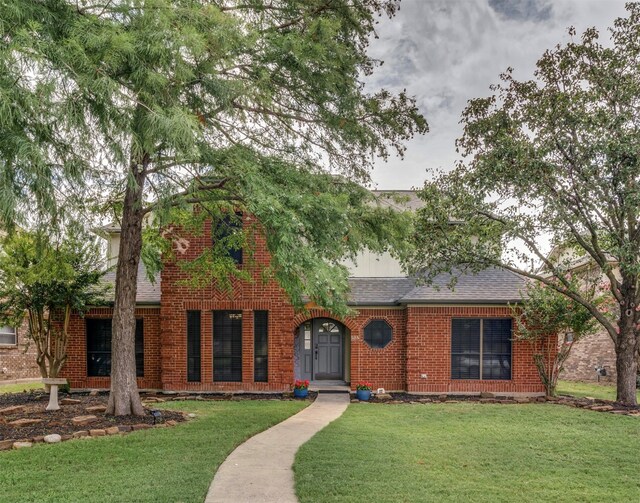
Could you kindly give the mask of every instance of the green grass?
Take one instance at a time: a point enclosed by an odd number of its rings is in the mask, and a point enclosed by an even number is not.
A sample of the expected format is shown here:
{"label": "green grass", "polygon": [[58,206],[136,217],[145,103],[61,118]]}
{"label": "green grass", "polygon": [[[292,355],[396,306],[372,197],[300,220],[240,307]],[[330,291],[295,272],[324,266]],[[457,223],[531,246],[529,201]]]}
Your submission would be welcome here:
{"label": "green grass", "polygon": [[[614,400],[616,399],[616,389],[615,385],[609,384],[603,384],[582,382],[566,381],[558,381],[557,393],[561,395],[570,395],[578,397],[589,397],[601,399]],[[640,391],[636,394],[640,402]]]}
{"label": "green grass", "polygon": [[28,449],[0,452],[0,501],[13,503],[78,502],[202,502],[217,468],[230,452],[247,438],[281,421],[302,409],[306,403],[295,401],[240,401],[200,402],[167,402],[166,407],[196,413],[198,417],[188,423],[169,428],[135,432],[124,436],[74,440],[57,445],[38,445]]}
{"label": "green grass", "polygon": [[44,386],[42,382],[35,381],[33,382],[29,382],[14,384],[0,384],[0,394],[9,393],[16,393],[25,391],[36,390],[42,390]]}
{"label": "green grass", "polygon": [[640,418],[619,416],[549,404],[503,405],[461,403],[457,404],[402,405],[352,404],[342,417],[316,435],[298,451],[294,468],[297,493],[302,503],[345,502],[479,502],[546,501],[561,502],[640,501],[640,479],[638,475],[638,453],[640,449]]}

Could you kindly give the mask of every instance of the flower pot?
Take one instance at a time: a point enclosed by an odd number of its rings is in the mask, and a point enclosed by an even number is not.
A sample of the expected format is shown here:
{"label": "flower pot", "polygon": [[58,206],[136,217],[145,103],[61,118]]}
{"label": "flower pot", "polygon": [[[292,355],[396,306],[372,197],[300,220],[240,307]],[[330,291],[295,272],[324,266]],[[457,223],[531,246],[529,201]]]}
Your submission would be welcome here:
{"label": "flower pot", "polygon": [[306,398],[308,395],[308,389],[294,389],[294,397],[299,398]]}
{"label": "flower pot", "polygon": [[356,392],[356,396],[358,400],[363,401],[367,401],[370,399],[371,395],[371,391],[369,390],[357,390]]}

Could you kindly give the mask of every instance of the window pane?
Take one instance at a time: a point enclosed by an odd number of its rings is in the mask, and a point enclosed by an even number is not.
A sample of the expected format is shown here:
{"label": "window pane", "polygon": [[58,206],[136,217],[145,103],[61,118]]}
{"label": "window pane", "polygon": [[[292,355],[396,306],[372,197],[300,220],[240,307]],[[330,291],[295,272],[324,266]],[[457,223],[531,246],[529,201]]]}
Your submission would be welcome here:
{"label": "window pane", "polygon": [[512,345],[511,341],[512,333],[512,319],[485,319],[483,322],[483,379],[499,379],[506,380],[511,379],[511,359]]}
{"label": "window pane", "polygon": [[480,319],[464,318],[463,319],[452,319],[451,346],[451,379],[480,379]]}
{"label": "window pane", "polygon": [[384,320],[372,320],[364,327],[364,340],[370,347],[380,349],[385,347],[392,341],[392,327]]}
{"label": "window pane", "polygon": [[[111,364],[112,319],[86,319],[86,326],[87,348],[87,376],[110,376]],[[144,352],[143,319],[136,319],[135,345],[136,375],[140,377],[144,376]]]}
{"label": "window pane", "polygon": [[243,264],[243,251],[241,247],[238,247],[235,239],[236,235],[242,231],[243,224],[242,221],[243,215],[239,212],[233,217],[228,215],[213,223],[212,228],[213,246],[219,245],[225,247],[226,251],[236,264]]}
{"label": "window pane", "polygon": [[231,381],[238,382],[242,381],[242,313],[239,311],[214,311],[213,342],[213,351],[214,381]]}
{"label": "window pane", "polygon": [[6,326],[2,326],[0,329],[0,344],[15,345],[17,344],[16,329],[13,327]]}
{"label": "window pane", "polygon": [[254,311],[254,381],[259,382],[267,382],[268,378],[268,311]]}

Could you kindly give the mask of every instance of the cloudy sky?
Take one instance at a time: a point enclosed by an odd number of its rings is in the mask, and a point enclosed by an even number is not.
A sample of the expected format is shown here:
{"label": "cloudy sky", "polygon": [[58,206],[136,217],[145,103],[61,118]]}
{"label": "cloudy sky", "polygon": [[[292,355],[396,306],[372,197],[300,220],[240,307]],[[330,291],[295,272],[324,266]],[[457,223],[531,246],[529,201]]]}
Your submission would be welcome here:
{"label": "cloudy sky", "polygon": [[595,26],[601,31],[603,39],[608,37],[606,30],[616,17],[625,16],[624,0],[402,0],[400,12],[391,21],[383,20],[378,29],[379,39],[373,41],[369,54],[385,63],[370,80],[371,88],[382,87],[399,90],[405,88],[416,97],[419,107],[429,122],[430,132],[425,136],[412,141],[403,160],[392,158],[386,163],[379,161],[373,173],[374,182],[380,189],[406,189],[421,185],[427,177],[429,169],[450,168],[457,158],[454,143],[461,131],[459,119],[468,99],[489,95],[489,84],[498,82],[498,75],[509,66],[514,67],[517,79],[532,78],[536,62],[545,50],[568,40],[567,27],[574,25],[580,34],[587,27]]}

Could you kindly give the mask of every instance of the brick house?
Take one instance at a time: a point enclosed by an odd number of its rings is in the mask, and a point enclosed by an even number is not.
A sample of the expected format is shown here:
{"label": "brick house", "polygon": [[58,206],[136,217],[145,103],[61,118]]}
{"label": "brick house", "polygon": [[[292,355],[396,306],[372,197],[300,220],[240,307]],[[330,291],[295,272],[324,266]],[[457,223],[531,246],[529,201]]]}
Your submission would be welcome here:
{"label": "brick house", "polygon": [[36,362],[36,349],[34,344],[29,344],[27,337],[27,327],[25,322],[22,326],[17,328],[5,326],[0,327],[0,382],[10,380],[33,379],[41,377],[39,368]]}
{"label": "brick house", "polygon": [[[513,325],[508,304],[519,300],[523,279],[505,270],[489,269],[475,275],[461,275],[454,291],[446,287],[449,280],[444,274],[430,286],[417,286],[391,257],[363,253],[350,266],[350,304],[355,314],[345,319],[337,319],[328,312],[310,307],[304,312],[296,312],[282,289],[274,282],[263,283],[258,266],[251,270],[254,282],[234,280],[232,293],[220,292],[214,285],[196,290],[181,283],[187,277],[175,261],[167,261],[153,284],[148,281],[141,267],[138,288],[136,355],[139,388],[148,389],[202,391],[245,391],[272,392],[290,390],[294,379],[307,379],[318,384],[346,384],[352,387],[360,380],[370,381],[376,389],[422,393],[476,394],[489,391],[503,395],[545,393],[532,360],[532,348],[528,343],[511,341]],[[73,317],[68,361],[63,371],[73,388],[105,388],[109,387],[111,307],[92,308],[84,317]],[[180,259],[194,259],[213,241],[210,223],[201,235],[184,239],[179,251]],[[263,241],[259,238],[254,260],[263,265],[270,260]],[[117,250],[118,229],[109,228],[110,250]]]}

